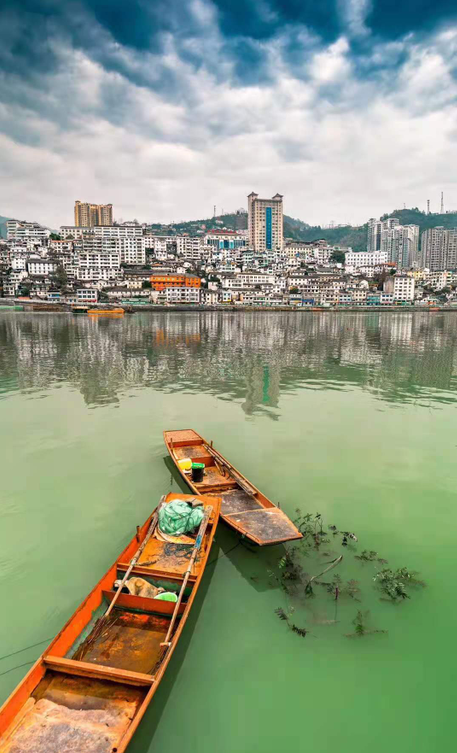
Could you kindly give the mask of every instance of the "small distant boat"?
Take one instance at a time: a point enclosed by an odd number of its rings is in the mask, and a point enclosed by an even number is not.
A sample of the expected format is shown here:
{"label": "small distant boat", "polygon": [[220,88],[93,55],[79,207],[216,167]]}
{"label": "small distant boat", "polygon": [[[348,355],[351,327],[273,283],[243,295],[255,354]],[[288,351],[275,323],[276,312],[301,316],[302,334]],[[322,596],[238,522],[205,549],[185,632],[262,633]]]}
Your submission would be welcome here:
{"label": "small distant boat", "polygon": [[124,315],[125,312],[123,308],[115,308],[107,309],[99,308],[97,309],[88,309],[87,314],[90,315]]}
{"label": "small distant boat", "polygon": [[74,315],[78,315],[87,314],[88,310],[88,306],[73,306],[72,308],[72,312]]}
{"label": "small distant boat", "polygon": [[[252,542],[260,546],[271,545],[302,538],[302,534],[285,513],[255,487],[233,466],[218,452],[196,432],[192,430],[164,431],[164,440],[171,458],[187,484],[195,494],[218,495],[222,496],[221,517],[225,522]],[[191,473],[182,469],[179,462],[188,458],[197,463],[201,463],[205,466],[202,481],[192,481]]]}
{"label": "small distant boat", "polygon": [[[86,753],[124,753],[158,687],[184,628],[205,569],[219,518],[220,498],[202,496],[205,515],[194,544],[167,543],[154,536],[152,531],[157,519],[157,509],[137,532],[120,556],[90,593],[0,709],[0,753],[42,753],[80,751]],[[173,601],[115,592],[114,583],[126,574],[133,564],[130,575],[146,580],[148,584],[182,595]],[[165,504],[177,498],[195,500],[195,495],[167,494]],[[97,622],[117,595],[115,607],[102,623]]]}

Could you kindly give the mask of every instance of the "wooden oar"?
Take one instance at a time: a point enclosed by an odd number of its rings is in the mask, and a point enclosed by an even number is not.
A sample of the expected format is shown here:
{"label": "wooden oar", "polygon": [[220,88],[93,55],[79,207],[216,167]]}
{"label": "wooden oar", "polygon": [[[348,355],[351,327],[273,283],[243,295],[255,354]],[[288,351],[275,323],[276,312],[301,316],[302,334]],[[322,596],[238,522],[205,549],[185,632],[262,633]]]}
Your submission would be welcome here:
{"label": "wooden oar", "polygon": [[152,535],[157,525],[159,516],[159,512],[165,501],[167,495],[163,495],[155,512],[145,538],[134,556],[131,560],[128,568],[125,573],[123,578],[109,607],[105,614],[101,619],[103,620],[107,618],[112,610],[132,570],[137,563],[145,547]]}
{"label": "wooden oar", "polygon": [[230,475],[236,480],[239,485],[245,492],[251,496],[256,496],[257,490],[248,483],[222,455],[215,450],[209,445],[205,445],[206,449],[215,460],[217,463],[226,468]]}
{"label": "wooden oar", "polygon": [[107,624],[108,618],[121,592],[123,587],[133,568],[137,563],[147,543],[151,537],[158,523],[159,512],[165,501],[167,495],[163,495],[152,518],[151,523],[144,540],[131,560],[129,565],[112,601],[104,615],[99,618],[95,624],[91,632],[77,650],[73,658],[81,661],[89,649],[100,636],[103,630]]}
{"label": "wooden oar", "polygon": [[205,510],[205,514],[200,526],[189,563],[184,578],[170,623],[168,631],[165,640],[159,645],[162,647],[169,647],[171,643],[170,639],[177,616],[178,612],[191,571],[202,542],[213,508],[211,506],[207,506]]}

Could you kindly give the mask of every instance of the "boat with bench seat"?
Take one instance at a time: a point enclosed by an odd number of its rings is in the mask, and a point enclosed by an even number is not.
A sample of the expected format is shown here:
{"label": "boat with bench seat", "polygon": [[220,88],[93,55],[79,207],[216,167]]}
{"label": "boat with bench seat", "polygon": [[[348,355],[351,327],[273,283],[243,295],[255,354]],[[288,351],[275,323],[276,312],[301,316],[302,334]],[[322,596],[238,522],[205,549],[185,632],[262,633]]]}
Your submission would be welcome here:
{"label": "boat with bench seat", "polygon": [[[157,519],[157,510],[147,520],[111,567],[83,602],[0,709],[0,753],[123,753],[137,728],[159,685],[183,630],[204,572],[219,518],[220,498],[201,496],[204,517],[194,543],[179,544],[160,540],[153,532]],[[137,596],[114,589],[114,583],[127,573],[143,579],[152,586],[181,596],[173,601]],[[165,504],[177,499],[195,502],[195,495],[169,494],[163,500]],[[117,600],[109,617],[106,612],[113,600]]]}
{"label": "boat with bench seat", "polygon": [[[302,538],[302,534],[286,514],[252,484],[209,443],[193,430],[164,431],[164,440],[170,456],[186,483],[195,494],[214,495],[221,496],[222,500],[220,516],[225,522],[252,542],[260,546],[271,545]],[[182,470],[180,463],[186,459],[205,465],[202,482],[194,482],[190,471]]]}

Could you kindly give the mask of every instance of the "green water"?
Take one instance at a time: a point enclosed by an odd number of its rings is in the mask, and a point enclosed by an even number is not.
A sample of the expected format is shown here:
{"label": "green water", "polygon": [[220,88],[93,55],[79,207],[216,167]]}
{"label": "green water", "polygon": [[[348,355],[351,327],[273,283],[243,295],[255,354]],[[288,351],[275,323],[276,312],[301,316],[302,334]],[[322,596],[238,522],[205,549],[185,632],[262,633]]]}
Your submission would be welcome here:
{"label": "green water", "polygon": [[[131,753],[193,751],[200,753],[326,751],[428,753],[450,748],[453,738],[456,602],[456,572],[457,318],[454,314],[403,313],[393,314],[241,314],[207,313],[137,314],[120,320],[95,320],[67,315],[0,313],[1,504],[0,509],[0,652],[1,656],[54,636],[150,512],[163,492],[179,488],[164,460],[163,429],[192,427],[211,440],[244,474],[291,514],[296,508],[323,513],[326,522],[357,532],[361,548],[374,549],[395,565],[419,569],[429,586],[398,607],[380,602],[372,587],[373,565],[360,566],[346,550],[341,574],[361,579],[364,609],[370,609],[375,626],[390,632],[357,640],[346,639],[358,604],[340,601],[335,626],[319,624],[335,617],[332,599],[322,594],[296,616],[311,632],[304,640],[290,632],[273,612],[285,602],[281,591],[268,585],[267,571],[278,554],[273,549],[250,553],[226,527],[219,527],[210,565],[178,651],[130,748]],[[0,702],[16,686],[40,651],[38,646],[0,661]]]}

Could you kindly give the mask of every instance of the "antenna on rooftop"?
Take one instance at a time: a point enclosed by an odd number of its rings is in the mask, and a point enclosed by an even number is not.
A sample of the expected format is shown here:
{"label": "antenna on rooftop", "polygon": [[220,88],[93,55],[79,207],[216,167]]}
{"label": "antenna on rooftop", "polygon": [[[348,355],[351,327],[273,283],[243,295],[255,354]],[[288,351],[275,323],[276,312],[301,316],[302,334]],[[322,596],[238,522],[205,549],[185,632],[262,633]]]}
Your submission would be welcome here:
{"label": "antenna on rooftop", "polygon": [[441,195],[441,208],[440,213],[443,214],[444,214],[444,194],[442,190]]}

